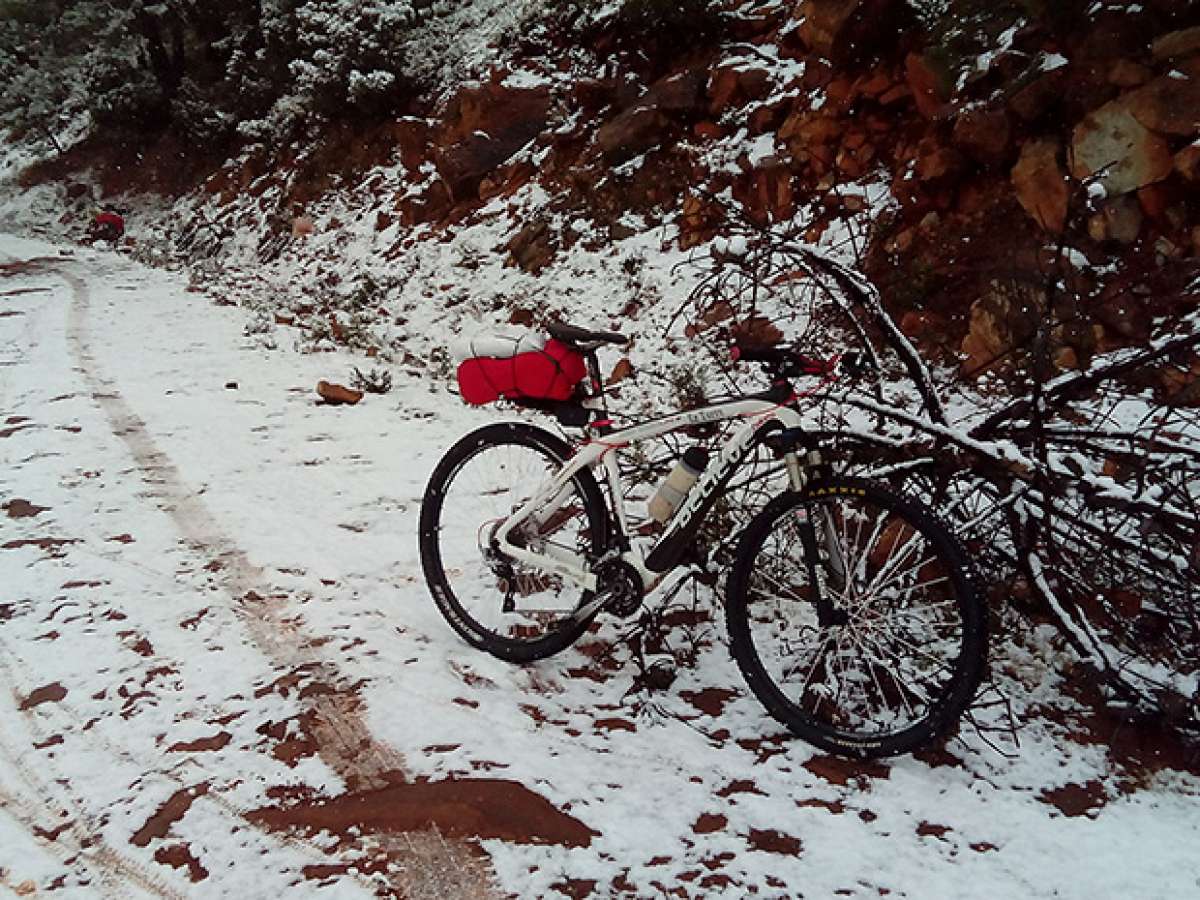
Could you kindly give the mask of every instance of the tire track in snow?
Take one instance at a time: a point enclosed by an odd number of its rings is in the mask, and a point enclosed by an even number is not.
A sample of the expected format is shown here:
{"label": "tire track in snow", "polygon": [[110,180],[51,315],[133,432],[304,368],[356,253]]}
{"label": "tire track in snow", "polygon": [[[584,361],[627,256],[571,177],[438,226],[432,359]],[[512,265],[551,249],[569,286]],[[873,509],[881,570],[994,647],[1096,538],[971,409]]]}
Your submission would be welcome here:
{"label": "tire track in snow", "polygon": [[[187,893],[172,884],[173,880],[115,849],[101,837],[101,825],[86,812],[86,807],[66,779],[49,779],[41,777],[28,762],[29,756],[13,749],[7,741],[13,730],[6,727],[0,730],[0,765],[20,782],[19,788],[0,788],[0,808],[21,823],[39,845],[77,875],[85,874],[89,883],[105,897],[120,900],[130,897],[130,887],[163,900],[185,900]],[[7,665],[0,657],[0,675],[11,689],[11,680]],[[18,709],[17,697],[14,690],[11,694]]]}
{"label": "tire track in snow", "polygon": [[[404,778],[405,761],[401,753],[377,740],[368,729],[358,700],[334,663],[313,653],[308,635],[287,616],[286,604],[267,601],[274,589],[262,568],[254,565],[244,551],[225,533],[202,499],[187,487],[177,467],[155,442],[143,422],[112,381],[102,375],[89,341],[88,317],[91,297],[86,281],[66,264],[52,267],[73,292],[66,327],[67,342],[82,379],[107,420],[111,431],[126,446],[159,508],[168,514],[191,550],[220,560],[222,566],[216,576],[236,603],[235,612],[260,650],[286,671],[305,670],[334,690],[302,699],[313,719],[312,732],[320,756],[354,792],[381,790]],[[404,834],[380,834],[375,836],[402,875],[390,887],[407,895],[428,893],[424,886],[413,881],[423,871],[437,872],[437,884],[427,886],[442,896],[478,896],[480,881],[491,881],[490,868],[465,846],[439,839],[434,845],[446,848],[439,858],[431,858],[427,852],[415,855],[412,837]],[[476,860],[476,864],[464,868],[463,859]],[[462,892],[456,889],[455,879],[461,879]]]}
{"label": "tire track in snow", "polygon": [[[53,792],[46,790],[47,778],[37,776],[6,743],[4,737],[9,729],[0,729],[0,760],[12,762],[6,767],[20,775],[33,792],[26,798],[0,789],[0,809],[9,806],[21,812],[15,816],[40,841],[66,862],[68,855],[53,839],[45,837],[39,832],[51,832],[44,826],[42,813],[69,815],[65,803],[58,811],[47,804]],[[0,683],[14,699],[25,727],[34,739],[33,746],[47,746],[49,737],[68,731],[88,731],[87,718],[65,698],[39,707],[40,715],[33,709],[21,710],[17,680],[5,658],[16,657],[7,651],[4,641],[0,639]],[[98,744],[111,756],[145,773],[151,773],[171,783],[177,791],[192,789],[202,780],[216,785],[226,773],[217,772],[193,755],[181,757],[177,765],[164,769],[161,760],[147,759],[95,732],[89,732],[88,741],[94,746]],[[330,863],[329,851],[302,837],[256,829],[270,844],[284,845],[298,852],[314,867]],[[218,790],[211,790],[195,797],[195,804],[212,804],[238,819],[246,819],[252,811],[234,804]],[[118,861],[109,867],[119,874],[122,866],[132,868],[148,883],[158,883],[159,876],[138,862],[123,856],[106,847],[106,859]],[[72,796],[71,810],[79,820],[87,820],[82,800]],[[378,886],[359,876],[349,876],[369,891]],[[93,837],[75,842],[81,847],[95,846],[97,839]],[[180,891],[164,889],[158,892],[165,897],[181,896]],[[70,784],[62,778],[51,780],[69,791]],[[178,772],[189,771],[193,777],[184,779]],[[56,721],[53,727],[47,725],[44,716]],[[116,893],[113,897],[123,900],[128,894]]]}
{"label": "tire track in snow", "polygon": [[[67,270],[57,272],[68,283],[74,295],[67,326],[68,341],[85,383],[107,419],[112,433],[126,445],[159,508],[169,515],[191,550],[220,559],[222,566],[216,577],[239,604],[236,611],[258,647],[283,668],[313,670],[332,687],[345,682],[334,664],[304,648],[310,638],[287,615],[285,605],[266,600],[275,589],[262,568],[254,565],[243,550],[227,537],[203,500],[186,486],[177,467],[153,440],[139,416],[131,408],[112,381],[101,376],[88,341],[87,318],[91,295],[84,280]],[[404,756],[374,739],[356,708],[355,699],[342,692],[313,696],[310,705],[318,723],[321,757],[337,774],[365,788],[382,788],[391,783],[387,777],[404,771]]]}

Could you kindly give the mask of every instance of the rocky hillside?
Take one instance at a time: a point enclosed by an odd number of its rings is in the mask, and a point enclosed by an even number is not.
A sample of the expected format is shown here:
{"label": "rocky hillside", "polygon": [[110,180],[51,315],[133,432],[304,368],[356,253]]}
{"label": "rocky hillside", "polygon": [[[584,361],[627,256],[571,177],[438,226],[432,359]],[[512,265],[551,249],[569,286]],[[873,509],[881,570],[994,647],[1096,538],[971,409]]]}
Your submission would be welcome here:
{"label": "rocky hillside", "polygon": [[[369,127],[334,118],[322,133],[284,145],[249,143],[213,170],[201,149],[168,131],[144,147],[92,138],[25,171],[24,185],[52,184],[61,225],[79,232],[101,200],[129,208],[132,237],[146,255],[197,254],[288,286],[292,310],[282,315],[334,340],[375,324],[360,311],[353,330],[344,320],[345,299],[362,294],[354,270],[303,300],[338,253],[384,282],[373,306],[392,315],[387,296],[405,290],[417,244],[454,243],[485,222],[487,245],[470,249],[529,276],[519,290],[549,299],[580,254],[600,257],[631,239],[684,251],[705,245],[737,219],[791,231],[842,248],[877,283],[906,332],[967,375],[1013,364],[1044,308],[1053,252],[1073,263],[1053,300],[1055,362],[1064,369],[1085,366],[1096,352],[1147,340],[1159,319],[1191,307],[1200,249],[1200,8],[1181,2],[982,3],[977,0],[823,0],[673,4],[628,0],[596,14],[581,4],[555,3],[500,34],[463,76],[406,101],[406,112]],[[1195,396],[1195,366],[1168,385],[1171,392]],[[145,196],[146,187],[168,194],[166,206]],[[383,351],[394,335],[366,341]]]}

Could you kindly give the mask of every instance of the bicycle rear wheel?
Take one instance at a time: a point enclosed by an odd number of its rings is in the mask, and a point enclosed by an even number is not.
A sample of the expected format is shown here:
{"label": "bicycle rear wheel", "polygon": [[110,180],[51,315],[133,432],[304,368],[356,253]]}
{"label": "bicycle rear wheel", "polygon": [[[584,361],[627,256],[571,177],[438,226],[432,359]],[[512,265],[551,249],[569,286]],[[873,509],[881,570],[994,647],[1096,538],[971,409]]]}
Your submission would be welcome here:
{"label": "bicycle rear wheel", "polygon": [[[472,645],[506,661],[522,663],[544,658],[565,649],[583,633],[593,617],[575,620],[573,614],[593,595],[561,576],[526,566],[501,553],[493,536],[499,524],[530,500],[553,476],[571,454],[567,445],[552,433],[526,424],[500,424],[483,427],[464,437],[449,450],[432,473],[422,504],[419,533],[422,568],[437,606],[453,629]],[[512,543],[542,553],[598,557],[607,543],[608,517],[603,497],[590,472],[580,471],[565,489],[567,493],[549,516],[533,516],[511,534]]]}
{"label": "bicycle rear wheel", "polygon": [[[727,617],[733,655],[753,692],[774,717],[798,736],[827,751],[857,757],[887,756],[911,751],[947,732],[972,700],[984,668],[986,652],[986,611],[973,588],[969,565],[955,538],[922,506],[865,479],[835,478],[812,484],[801,494],[788,493],[776,498],[747,526],[727,588]],[[813,524],[817,546],[815,563],[822,596],[832,607],[822,625],[799,529],[805,519]]]}

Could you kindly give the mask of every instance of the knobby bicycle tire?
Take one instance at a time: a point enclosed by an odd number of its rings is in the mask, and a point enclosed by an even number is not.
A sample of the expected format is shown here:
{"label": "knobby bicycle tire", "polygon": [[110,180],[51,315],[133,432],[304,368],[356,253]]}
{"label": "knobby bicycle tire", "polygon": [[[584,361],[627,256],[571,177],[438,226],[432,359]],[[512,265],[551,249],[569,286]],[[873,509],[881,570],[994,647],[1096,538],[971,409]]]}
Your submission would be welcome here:
{"label": "knobby bicycle tire", "polygon": [[[576,622],[570,615],[594,596],[556,576],[523,569],[497,554],[485,555],[485,548],[472,543],[528,500],[547,477],[571,456],[566,442],[546,430],[520,422],[489,425],[470,433],[450,448],[432,473],[423,498],[418,532],[422,569],[436,605],[451,627],[468,643],[508,662],[525,663],[548,657],[570,646],[587,628],[594,614]],[[572,550],[600,556],[608,540],[609,520],[603,496],[591,473],[582,469],[570,482],[578,500],[575,506],[564,504],[565,515],[553,519],[550,532],[540,531],[528,539],[546,542],[569,540],[575,544]],[[505,601],[518,604],[530,594],[567,594],[570,608],[557,614],[504,609]],[[498,464],[498,473],[483,472],[481,489],[468,485],[467,469],[491,453],[530,463]],[[527,483],[518,483],[522,464],[532,467]],[[460,523],[457,532],[446,520],[454,518]],[[447,511],[448,498],[455,509]]]}
{"label": "knobby bicycle tire", "polygon": [[[974,697],[986,663],[987,612],[977,593],[967,557],[956,539],[922,504],[865,479],[838,476],[810,484],[802,493],[788,492],[776,498],[746,527],[727,586],[727,618],[732,654],[752,690],[771,715],[804,740],[831,753],[861,758],[895,755],[917,749],[951,730]],[[818,540],[816,567],[823,594],[839,611],[840,618],[823,626],[819,620],[805,554],[799,542],[800,520],[812,521]]]}

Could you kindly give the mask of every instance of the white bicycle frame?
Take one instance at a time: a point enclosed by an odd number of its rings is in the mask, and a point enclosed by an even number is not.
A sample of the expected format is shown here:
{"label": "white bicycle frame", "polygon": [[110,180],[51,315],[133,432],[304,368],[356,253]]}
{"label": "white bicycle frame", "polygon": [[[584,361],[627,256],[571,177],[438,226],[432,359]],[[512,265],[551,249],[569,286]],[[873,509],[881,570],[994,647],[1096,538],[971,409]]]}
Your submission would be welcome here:
{"label": "white bicycle frame", "polygon": [[[536,513],[534,525],[547,523],[572,494],[571,481],[580,470],[602,466],[620,533],[628,536],[628,522],[616,451],[685,427],[742,419],[746,422],[725,441],[716,458],[710,462],[667,524],[666,531],[656,546],[661,546],[689,525],[708,499],[742,461],[764,425],[776,420],[786,429],[800,427],[801,415],[789,406],[761,398],[742,398],[665,416],[649,422],[601,434],[589,430],[590,437],[565,464],[535,495],[499,525],[494,534],[500,550],[507,556],[545,572],[557,574],[594,593],[598,581],[582,555],[554,545],[546,554],[512,544],[511,532]],[[648,556],[632,546],[620,556],[640,574],[644,590],[649,590],[669,571],[655,571],[647,566]],[[785,454],[793,490],[803,488],[803,475],[794,451]]]}

